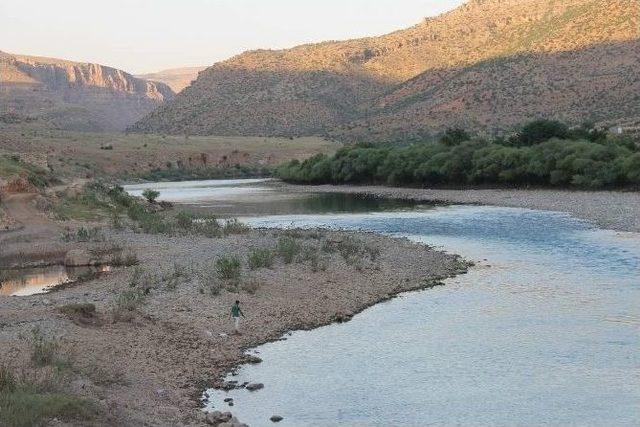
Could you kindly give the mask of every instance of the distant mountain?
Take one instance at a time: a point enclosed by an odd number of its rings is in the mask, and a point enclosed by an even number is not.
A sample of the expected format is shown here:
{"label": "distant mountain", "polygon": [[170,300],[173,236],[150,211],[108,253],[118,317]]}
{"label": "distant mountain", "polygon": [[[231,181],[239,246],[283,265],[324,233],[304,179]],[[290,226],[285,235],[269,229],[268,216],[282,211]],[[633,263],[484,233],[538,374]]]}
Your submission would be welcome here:
{"label": "distant mountain", "polygon": [[158,72],[138,75],[136,77],[147,80],[163,83],[167,85],[176,93],[181,91],[197,78],[199,72],[207,68],[205,67],[186,67],[180,68],[163,70]]}
{"label": "distant mountain", "polygon": [[14,121],[37,120],[44,121],[62,129],[96,131],[118,131],[123,130],[164,102],[173,98],[174,92],[165,84],[143,80],[117,69],[96,64],[82,63],[50,58],[17,55],[0,52],[0,121]]}
{"label": "distant mountain", "polygon": [[249,135],[329,135],[348,140],[372,139],[385,140],[428,134],[459,124],[482,130],[497,130],[538,116],[563,118],[572,121],[592,120],[603,121],[640,117],[640,105],[637,101],[638,44],[640,36],[640,1],[632,0],[472,0],[453,11],[428,19],[413,27],[378,37],[304,45],[284,50],[262,50],[247,52],[208,68],[171,102],[155,110],[130,128],[135,131],[172,133]]}

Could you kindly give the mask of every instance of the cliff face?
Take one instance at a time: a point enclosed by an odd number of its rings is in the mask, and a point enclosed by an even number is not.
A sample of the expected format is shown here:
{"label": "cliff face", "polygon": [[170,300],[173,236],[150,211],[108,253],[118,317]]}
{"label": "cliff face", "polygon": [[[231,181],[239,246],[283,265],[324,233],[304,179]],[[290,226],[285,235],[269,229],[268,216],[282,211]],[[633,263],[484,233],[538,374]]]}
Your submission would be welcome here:
{"label": "cliff face", "polygon": [[[369,130],[386,138],[395,135],[436,131],[449,122],[462,122],[495,127],[506,127],[533,114],[547,116],[558,112],[574,119],[583,113],[575,106],[588,99],[578,97],[574,104],[549,102],[551,93],[569,96],[574,89],[590,91],[589,84],[575,84],[574,71],[585,65],[589,74],[610,73],[610,68],[602,62],[583,63],[594,55],[579,53],[593,49],[617,61],[636,61],[634,44],[640,36],[639,21],[640,3],[636,0],[473,0],[449,13],[425,20],[416,26],[379,37],[305,45],[278,51],[267,50],[251,51],[214,65],[199,74],[198,79],[171,102],[155,111],[131,128],[139,131],[204,134],[275,135],[329,134],[352,140],[370,136]],[[482,92],[464,84],[465,97],[487,97],[487,86],[495,76],[477,70],[483,64],[494,64],[490,72],[499,74],[501,84],[495,86],[496,102],[503,95],[519,94],[513,85],[524,79],[538,80],[542,71],[560,73],[549,77],[549,83],[538,85],[539,92],[525,94],[521,103],[534,103],[546,96],[545,102],[520,114],[506,114],[495,104],[475,112],[473,103],[460,102],[460,85],[442,85],[458,76],[474,76]],[[615,89],[620,93],[631,93],[633,77],[625,66],[624,73],[615,73],[615,80],[626,87]],[[442,99],[461,108],[443,108],[456,114],[434,119],[431,104],[440,104]],[[600,106],[599,110],[611,109],[609,116],[628,111],[629,99],[617,99],[615,103]],[[474,120],[475,116],[492,114],[491,120]],[[577,52],[574,56],[562,56],[567,52]],[[552,64],[557,58],[564,66]],[[383,129],[377,129],[379,122],[384,122]],[[526,64],[517,58],[528,58]],[[625,104],[621,111],[617,103]]]}
{"label": "cliff face", "polygon": [[103,131],[117,131],[122,130],[164,102],[173,98],[174,92],[166,85],[137,78],[121,70],[96,64],[80,63],[57,59],[26,56],[0,53],[0,116],[10,116],[17,120],[43,120],[63,129]]}

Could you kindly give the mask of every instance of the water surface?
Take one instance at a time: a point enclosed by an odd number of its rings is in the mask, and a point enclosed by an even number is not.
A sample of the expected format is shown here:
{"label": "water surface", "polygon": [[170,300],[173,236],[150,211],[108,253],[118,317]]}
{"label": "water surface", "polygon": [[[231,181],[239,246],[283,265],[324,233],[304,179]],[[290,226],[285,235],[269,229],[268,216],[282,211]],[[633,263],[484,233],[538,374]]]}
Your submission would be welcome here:
{"label": "water surface", "polygon": [[83,278],[111,270],[109,266],[91,267],[67,267],[58,265],[20,269],[7,269],[0,271],[0,296],[24,296],[40,294],[49,292],[59,286],[69,284],[77,281]]}
{"label": "water surface", "polygon": [[[252,194],[242,187],[224,203],[214,196],[189,202],[208,206],[213,211],[248,215],[244,220],[257,227],[325,227],[371,231],[404,237],[462,255],[478,264],[469,273],[446,281],[446,286],[412,293],[375,306],[354,317],[352,321],[305,332],[293,332],[287,339],[253,349],[263,360],[262,364],[243,366],[232,380],[265,383],[265,389],[252,393],[242,389],[227,392],[209,390],[208,409],[229,409],[223,398],[234,398],[233,413],[252,426],[274,425],[268,419],[275,414],[283,416],[282,426],[390,426],[460,425],[483,426],[640,426],[640,237],[636,234],[605,231],[563,214],[522,209],[468,206],[397,206],[387,209],[384,205],[364,207],[357,201],[334,206],[321,195],[282,194],[257,182],[249,184],[258,190]],[[263,208],[270,198],[284,207],[276,211]],[[296,210],[289,201],[304,198],[304,209]]]}

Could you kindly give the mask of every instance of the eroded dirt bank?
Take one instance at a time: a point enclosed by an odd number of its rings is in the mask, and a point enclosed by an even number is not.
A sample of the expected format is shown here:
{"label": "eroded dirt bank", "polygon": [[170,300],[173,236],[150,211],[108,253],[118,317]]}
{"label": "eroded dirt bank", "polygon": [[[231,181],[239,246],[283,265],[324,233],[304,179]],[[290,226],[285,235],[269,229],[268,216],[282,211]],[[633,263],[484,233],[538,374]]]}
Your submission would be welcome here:
{"label": "eroded dirt bank", "polygon": [[[204,389],[218,383],[222,375],[245,358],[242,350],[280,337],[288,330],[313,328],[350,316],[369,306],[401,292],[422,288],[444,278],[464,271],[466,265],[457,258],[407,241],[370,234],[339,233],[322,231],[289,233],[253,230],[243,234],[217,238],[137,234],[127,231],[107,231],[107,240],[134,251],[140,262],[139,267],[116,268],[111,274],[43,295],[23,297],[0,297],[0,365],[16,366],[25,361],[29,353],[22,337],[37,327],[48,337],[58,337],[61,351],[73,366],[72,387],[75,394],[89,398],[97,403],[98,416],[91,422],[98,425],[205,425],[198,398]],[[144,296],[134,310],[116,321],[117,300],[132,290],[144,289]],[[241,261],[241,277],[230,281],[220,278],[215,261],[235,256]],[[231,336],[230,306],[237,299],[241,300],[247,317],[242,336]],[[59,311],[59,307],[74,303],[93,303],[97,313],[90,319],[73,319]],[[248,254],[257,248],[274,250],[273,266],[250,270],[247,260]],[[296,253],[290,265],[275,249],[282,239],[295,243]]]}

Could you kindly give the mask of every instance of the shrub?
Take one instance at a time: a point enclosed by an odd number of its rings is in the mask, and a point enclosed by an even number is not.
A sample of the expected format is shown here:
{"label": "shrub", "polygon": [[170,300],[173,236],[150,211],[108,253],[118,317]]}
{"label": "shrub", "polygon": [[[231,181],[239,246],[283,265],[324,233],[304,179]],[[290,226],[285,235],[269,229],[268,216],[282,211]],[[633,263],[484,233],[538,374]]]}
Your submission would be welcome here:
{"label": "shrub", "polygon": [[278,239],[277,245],[277,249],[278,253],[282,258],[285,264],[290,264],[294,261],[296,256],[301,252],[301,246],[296,239],[288,236],[283,236]]}
{"label": "shrub", "polygon": [[241,234],[245,233],[249,231],[249,227],[245,224],[241,222],[234,218],[226,221],[224,225],[223,230],[224,234]]}
{"label": "shrub", "polygon": [[17,382],[15,376],[11,370],[7,367],[3,365],[0,365],[0,395],[7,393],[13,392],[15,390]]}
{"label": "shrub", "polygon": [[53,364],[56,360],[56,355],[59,348],[59,343],[55,340],[46,339],[38,327],[31,330],[31,335],[29,342],[31,349],[31,361],[38,366],[44,366]]}
{"label": "shrub", "polygon": [[64,231],[62,235],[62,240],[66,242],[81,242],[100,241],[104,241],[105,239],[104,235],[98,227],[90,228],[81,227],[74,232],[67,228]]}
{"label": "shrub", "polygon": [[217,260],[216,261],[215,266],[218,277],[223,280],[236,281],[240,279],[241,273],[241,263],[240,259],[236,256],[232,256],[230,257],[223,257]]}
{"label": "shrub", "polygon": [[248,256],[248,265],[251,270],[255,270],[261,268],[270,268],[273,266],[274,256],[274,252],[269,249],[253,249]]}
{"label": "shrub", "polygon": [[469,134],[463,129],[459,128],[448,128],[440,139],[440,143],[444,145],[451,146],[457,145],[465,141],[467,141],[471,138]]}
{"label": "shrub", "polygon": [[91,320],[95,317],[96,313],[96,308],[94,304],[88,303],[72,303],[74,304],[69,304],[59,307],[59,311],[75,322],[83,323]]}
{"label": "shrub", "polygon": [[95,406],[88,400],[57,392],[40,392],[31,390],[28,386],[16,388],[12,393],[0,393],[0,424],[17,427],[25,427],[41,425],[47,421],[56,418],[67,421],[78,420],[90,420],[96,413]]}
{"label": "shrub", "polygon": [[140,262],[137,257],[136,253],[130,250],[117,250],[111,255],[109,263],[113,266],[134,266],[139,264]]}
{"label": "shrub", "polygon": [[158,191],[150,189],[145,189],[142,194],[145,199],[150,203],[155,203],[157,198],[161,195]]}
{"label": "shrub", "polygon": [[114,306],[112,310],[112,314],[115,321],[129,321],[132,319],[135,312],[143,302],[146,294],[140,289],[132,289],[123,292],[116,297]]}

